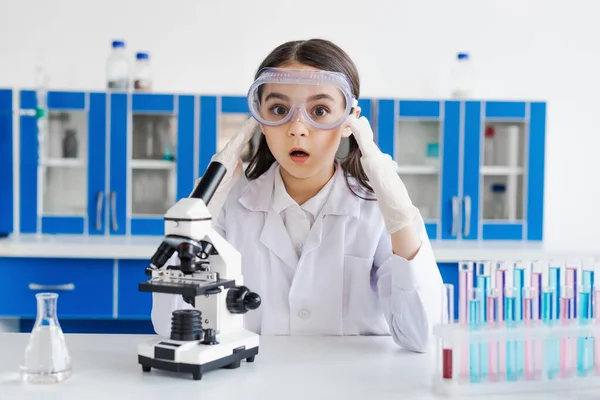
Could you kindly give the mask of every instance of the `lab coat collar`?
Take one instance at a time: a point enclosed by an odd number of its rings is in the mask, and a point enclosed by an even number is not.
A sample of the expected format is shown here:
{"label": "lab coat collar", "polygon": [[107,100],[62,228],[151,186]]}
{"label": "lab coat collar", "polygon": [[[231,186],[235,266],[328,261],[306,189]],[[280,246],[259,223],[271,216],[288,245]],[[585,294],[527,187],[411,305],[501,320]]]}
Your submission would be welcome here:
{"label": "lab coat collar", "polygon": [[[266,172],[254,181],[250,181],[242,192],[238,202],[251,211],[276,212],[273,206],[275,174],[280,172],[278,171],[279,164],[275,161]],[[358,218],[360,214],[360,200],[348,189],[343,169],[338,161],[334,175],[330,194],[323,207],[322,212],[323,215],[345,215]]]}
{"label": "lab coat collar", "polygon": [[[281,168],[279,165],[274,175],[273,202],[273,209],[275,213],[279,214],[289,207],[299,206],[297,204],[286,191],[285,185],[281,176]],[[335,179],[335,174],[318,193],[300,206],[301,209],[312,214],[313,218],[316,219],[327,200]]]}

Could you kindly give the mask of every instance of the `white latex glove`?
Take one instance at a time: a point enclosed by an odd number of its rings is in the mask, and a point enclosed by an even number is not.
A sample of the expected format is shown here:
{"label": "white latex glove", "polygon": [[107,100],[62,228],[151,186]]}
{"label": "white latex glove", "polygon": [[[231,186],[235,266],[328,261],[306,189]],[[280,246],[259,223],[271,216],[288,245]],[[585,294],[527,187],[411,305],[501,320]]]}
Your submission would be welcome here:
{"label": "white latex glove", "polygon": [[[226,167],[226,173],[219,186],[208,205],[208,208],[215,220],[218,213],[225,201],[229,192],[242,174],[242,165],[241,154],[247,144],[252,138],[259,123],[254,118],[250,117],[242,126],[238,132],[227,142],[223,149],[219,151],[212,156],[211,161],[217,161]],[[192,192],[198,184],[200,180],[197,180]]]}
{"label": "white latex glove", "polygon": [[373,133],[369,121],[363,116],[358,119],[353,115],[349,115],[348,122],[354,136],[362,153],[361,163],[376,196],[386,225],[387,231],[392,234],[402,229],[410,224],[418,214],[418,209],[413,205],[405,186],[397,172],[397,163],[387,154],[382,153],[374,141]]}

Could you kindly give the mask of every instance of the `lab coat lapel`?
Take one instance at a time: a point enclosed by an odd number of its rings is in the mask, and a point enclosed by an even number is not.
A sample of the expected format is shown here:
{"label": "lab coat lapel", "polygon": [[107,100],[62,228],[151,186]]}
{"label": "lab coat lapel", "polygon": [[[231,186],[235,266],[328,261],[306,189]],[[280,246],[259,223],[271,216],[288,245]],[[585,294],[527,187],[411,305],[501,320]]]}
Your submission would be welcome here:
{"label": "lab coat lapel", "polygon": [[249,210],[261,212],[265,213],[265,221],[259,237],[260,242],[266,246],[272,254],[276,256],[289,267],[295,270],[298,262],[298,257],[287,231],[280,216],[274,212],[272,207],[273,199],[273,187],[277,163],[274,163],[268,170],[251,184],[247,186],[245,190],[241,195],[238,201]]}
{"label": "lab coat lapel", "polygon": [[333,187],[324,205],[322,210],[317,217],[309,234],[305,243],[302,256],[305,256],[322,244],[324,231],[326,235],[333,228],[331,223],[339,223],[340,217],[346,216],[358,218],[360,213],[360,206],[358,198],[347,189],[344,173],[339,162],[334,177]]}
{"label": "lab coat lapel", "polygon": [[280,216],[274,212],[268,212],[266,216],[264,225],[260,237],[260,241],[274,254],[283,261],[286,265],[295,270],[297,265],[298,259],[297,254],[294,249],[292,242]]}

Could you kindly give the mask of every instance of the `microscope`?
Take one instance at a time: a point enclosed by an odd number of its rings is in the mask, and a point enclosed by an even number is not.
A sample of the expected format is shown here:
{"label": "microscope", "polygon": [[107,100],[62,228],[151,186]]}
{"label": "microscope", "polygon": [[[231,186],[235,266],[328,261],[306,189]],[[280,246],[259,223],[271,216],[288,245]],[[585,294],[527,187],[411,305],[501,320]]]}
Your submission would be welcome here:
{"label": "microscope", "polygon": [[[244,314],[259,307],[261,303],[261,297],[243,285],[243,280],[240,253],[212,228],[212,217],[207,206],[227,171],[220,162],[212,161],[191,195],[178,201],[165,215],[165,237],[151,259],[151,264],[146,270],[149,280],[139,284],[139,291],[181,295],[186,303],[192,306],[188,309],[177,310],[172,313],[170,337],[141,343],[138,348],[138,361],[144,372],[149,372],[152,368],[175,372],[191,373],[194,380],[200,380],[204,372],[220,368],[232,369],[240,367],[242,361],[253,362],[259,348],[259,336],[245,329],[243,323]],[[176,251],[180,265],[166,265]]]}

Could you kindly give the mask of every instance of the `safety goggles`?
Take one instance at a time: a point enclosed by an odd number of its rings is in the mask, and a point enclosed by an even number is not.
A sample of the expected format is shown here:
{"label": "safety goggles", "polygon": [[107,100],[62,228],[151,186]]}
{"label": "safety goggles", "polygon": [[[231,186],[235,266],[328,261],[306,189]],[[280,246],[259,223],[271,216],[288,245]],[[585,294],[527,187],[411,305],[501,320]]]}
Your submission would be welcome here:
{"label": "safety goggles", "polygon": [[357,104],[357,99],[353,96],[351,85],[347,77],[343,74],[329,71],[279,68],[264,68],[260,73],[257,79],[251,86],[248,93],[248,102],[250,113],[260,123],[266,126],[279,126],[291,121],[303,120],[316,128],[325,130],[337,128],[346,120],[351,111]]}

